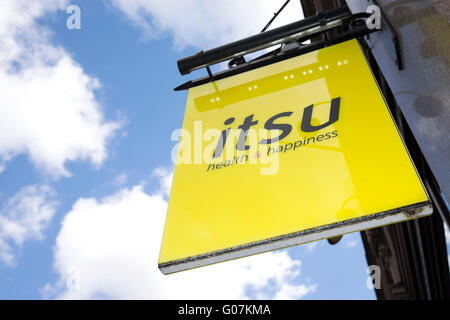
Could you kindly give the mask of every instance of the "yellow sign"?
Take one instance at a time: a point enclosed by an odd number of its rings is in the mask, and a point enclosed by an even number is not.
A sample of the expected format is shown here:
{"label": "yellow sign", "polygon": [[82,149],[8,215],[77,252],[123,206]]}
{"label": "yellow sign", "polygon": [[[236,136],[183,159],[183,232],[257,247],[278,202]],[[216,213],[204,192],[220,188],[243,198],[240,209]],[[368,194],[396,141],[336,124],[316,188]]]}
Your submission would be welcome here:
{"label": "yellow sign", "polygon": [[432,212],[431,204],[412,163],[357,41],[351,40],[346,42],[237,75],[190,89],[188,99],[160,254],[159,267],[165,274],[335,236],[428,215]]}

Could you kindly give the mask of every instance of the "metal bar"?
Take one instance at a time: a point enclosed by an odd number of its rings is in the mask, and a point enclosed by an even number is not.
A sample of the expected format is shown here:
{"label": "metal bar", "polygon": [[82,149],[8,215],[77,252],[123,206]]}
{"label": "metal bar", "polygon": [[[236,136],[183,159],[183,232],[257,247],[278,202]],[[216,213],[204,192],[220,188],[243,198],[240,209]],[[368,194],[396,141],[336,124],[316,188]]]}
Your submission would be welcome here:
{"label": "metal bar", "polygon": [[261,33],[265,32],[270,26],[279,14],[280,14],[290,1],[291,0],[287,0],[283,5],[274,15],[264,28],[262,29]]}
{"label": "metal bar", "polygon": [[200,52],[195,55],[178,60],[178,69],[182,75],[188,74],[192,71],[199,69],[257,51],[282,43],[310,35],[320,33],[326,30],[342,25],[344,20],[351,18],[351,13],[347,6],[335,9],[271,30],[212,49]]}
{"label": "metal bar", "polygon": [[399,71],[403,70],[404,66],[403,65],[403,61],[401,51],[400,39],[395,29],[390,21],[386,16],[382,8],[379,4],[377,0],[372,0],[373,3],[380,8],[380,11],[383,18],[391,32],[392,36],[392,40],[394,47],[396,58],[395,62],[397,66]]}
{"label": "metal bar", "polygon": [[[368,29],[365,25],[363,26],[357,27],[349,31],[341,33],[327,41],[323,40],[317,41],[301,47],[300,48],[278,53],[273,55],[265,55],[256,59],[226,70],[217,73],[213,75],[215,81],[229,77],[261,67],[285,60],[297,56],[323,48],[329,45],[337,44],[354,38],[358,38],[378,30],[373,29]],[[176,91],[186,90],[190,88],[195,87],[210,82],[210,77],[206,76],[195,80],[191,80],[173,89]]]}

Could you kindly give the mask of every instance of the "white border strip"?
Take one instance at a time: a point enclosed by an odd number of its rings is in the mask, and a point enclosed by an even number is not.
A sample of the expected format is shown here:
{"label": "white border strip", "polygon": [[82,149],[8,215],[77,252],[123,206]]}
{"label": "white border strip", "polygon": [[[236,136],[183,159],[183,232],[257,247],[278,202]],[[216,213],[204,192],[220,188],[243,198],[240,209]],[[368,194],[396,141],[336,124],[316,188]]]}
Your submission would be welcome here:
{"label": "white border strip", "polygon": [[431,203],[429,201],[418,204],[400,208],[383,213],[371,215],[325,226],[320,228],[306,230],[302,232],[295,233],[288,235],[265,240],[236,247],[225,250],[212,252],[207,254],[169,262],[157,265],[162,273],[167,275],[173,273],[226,261],[256,254],[275,250],[319,240],[325,239],[345,234],[383,226],[430,215],[433,212]]}

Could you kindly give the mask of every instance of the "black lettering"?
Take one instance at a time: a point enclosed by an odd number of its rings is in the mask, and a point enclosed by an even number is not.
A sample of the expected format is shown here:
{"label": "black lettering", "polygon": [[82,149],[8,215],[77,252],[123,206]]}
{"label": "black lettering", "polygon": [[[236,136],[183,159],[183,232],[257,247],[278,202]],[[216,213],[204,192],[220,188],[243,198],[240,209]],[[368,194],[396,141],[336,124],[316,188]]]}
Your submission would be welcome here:
{"label": "black lettering", "polygon": [[293,144],[291,143],[289,143],[285,145],[284,152],[285,152],[293,148]]}
{"label": "black lettering", "polygon": [[[222,155],[223,150],[226,143],[227,138],[230,130],[230,127],[222,132],[215,150],[214,155],[213,153],[213,158],[216,158]],[[225,125],[229,125],[234,122],[235,119],[233,118],[228,118],[224,123]]]}
{"label": "black lettering", "polygon": [[299,148],[302,144],[302,142],[300,139],[298,142],[297,140],[294,144],[294,151],[298,146]]}
{"label": "black lettering", "polygon": [[242,125],[241,124],[238,128],[242,130],[240,134],[237,142],[236,149],[240,151],[248,150],[250,147],[249,145],[245,145],[246,143],[248,132],[251,126],[255,125],[259,122],[257,120],[253,122],[253,117],[254,115],[252,114],[245,119]]}
{"label": "black lettering", "polygon": [[301,130],[305,132],[311,132],[319,130],[324,128],[332,124],[337,121],[339,117],[340,101],[340,97],[338,98],[332,99],[331,104],[329,121],[323,124],[316,126],[314,126],[311,124],[313,108],[314,105],[311,105],[305,108],[304,110],[301,127]]}
{"label": "black lettering", "polygon": [[284,112],[276,115],[267,120],[264,126],[265,130],[280,130],[283,132],[278,137],[271,139],[264,139],[259,142],[259,144],[271,144],[272,142],[276,142],[283,139],[285,137],[291,132],[292,128],[292,126],[288,124],[274,124],[273,122],[279,118],[284,117],[288,117],[293,113],[291,112]]}

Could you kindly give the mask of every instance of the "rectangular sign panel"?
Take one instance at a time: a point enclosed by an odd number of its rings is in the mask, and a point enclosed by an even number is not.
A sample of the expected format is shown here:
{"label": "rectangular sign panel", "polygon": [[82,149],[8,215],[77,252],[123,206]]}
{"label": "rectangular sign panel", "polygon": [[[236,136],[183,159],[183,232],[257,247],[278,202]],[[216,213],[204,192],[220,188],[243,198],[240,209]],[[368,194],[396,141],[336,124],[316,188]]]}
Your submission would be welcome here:
{"label": "rectangular sign panel", "polygon": [[352,40],[234,76],[190,89],[180,141],[159,260],[159,268],[165,274],[335,236],[428,215],[433,211],[430,202],[357,41]]}

